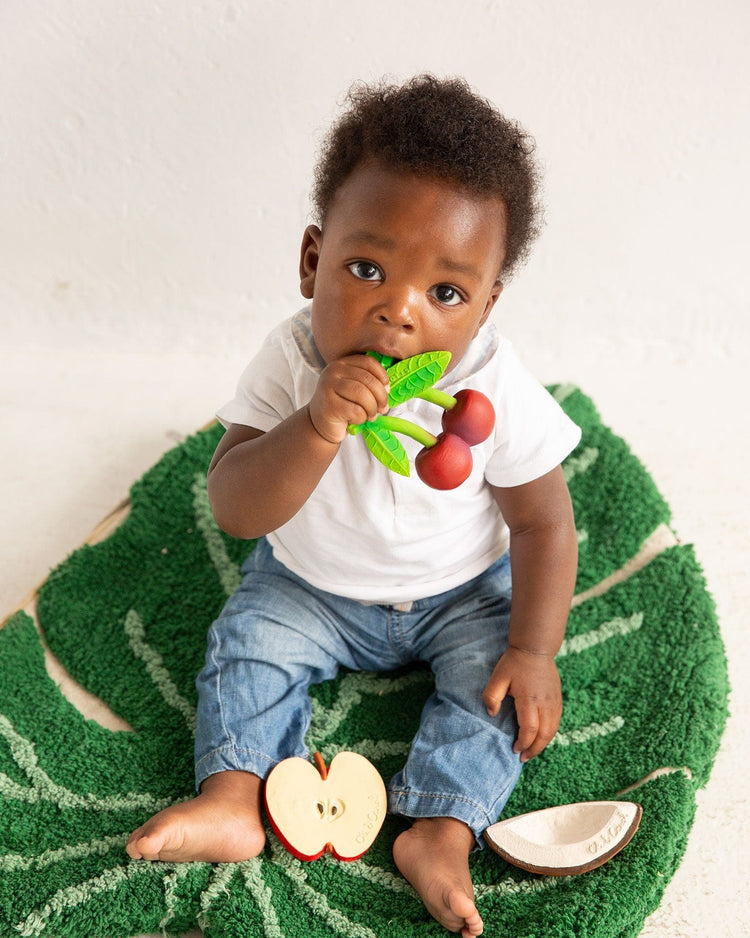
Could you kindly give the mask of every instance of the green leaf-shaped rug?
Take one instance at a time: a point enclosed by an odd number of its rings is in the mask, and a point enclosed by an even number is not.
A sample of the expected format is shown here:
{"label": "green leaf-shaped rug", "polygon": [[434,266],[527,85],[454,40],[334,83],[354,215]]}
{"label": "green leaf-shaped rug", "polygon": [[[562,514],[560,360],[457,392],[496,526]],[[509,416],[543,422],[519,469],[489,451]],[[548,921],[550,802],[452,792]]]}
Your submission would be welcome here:
{"label": "green leaf-shaped rug", "polygon": [[[308,865],[292,858],[272,836],[262,856],[241,864],[156,864],[129,860],[123,848],[129,832],[162,806],[192,795],[192,740],[195,717],[194,679],[202,664],[207,627],[239,580],[239,566],[250,546],[220,534],[211,517],[204,484],[207,465],[222,430],[213,426],[174,448],[133,487],[127,519],[101,544],[80,548],[52,574],[38,595],[38,617],[50,647],[71,674],[133,728],[116,733],[82,717],[46,675],[39,636],[29,615],[19,612],[0,629],[0,935],[118,938],[151,931],[177,935],[199,924],[211,938],[404,938],[444,934],[394,867],[390,851],[399,823],[389,819],[371,852],[352,864],[324,858]],[[669,527],[669,510],[645,470],[623,441],[602,425],[590,400],[570,386],[551,391],[583,430],[582,442],[565,466],[576,510],[581,556],[577,593],[560,662],[566,705],[560,732],[546,753],[526,767],[504,817],[563,803],[611,798],[655,772],[651,779],[623,797],[643,804],[642,827],[624,851],[598,870],[573,878],[539,878],[507,865],[489,849],[472,856],[472,870],[486,934],[528,938],[636,936],[682,858],[695,807],[695,792],[707,779],[726,718],[727,681],[724,654],[713,605],[691,548],[679,545]],[[310,743],[328,760],[342,747],[368,755],[387,780],[402,762],[430,684],[430,673],[416,669],[381,675],[345,673],[315,689]]]}

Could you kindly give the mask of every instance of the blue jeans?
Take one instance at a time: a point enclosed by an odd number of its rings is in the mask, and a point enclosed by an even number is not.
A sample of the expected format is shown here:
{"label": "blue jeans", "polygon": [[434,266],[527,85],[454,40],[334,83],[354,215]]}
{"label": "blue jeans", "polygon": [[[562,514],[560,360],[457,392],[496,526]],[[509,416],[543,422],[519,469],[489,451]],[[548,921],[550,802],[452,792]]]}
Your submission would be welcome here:
{"label": "blue jeans", "polygon": [[439,595],[396,606],[365,604],[316,589],[275,560],[266,540],[262,538],[243,566],[243,582],[209,630],[205,667],[196,680],[199,696],[195,754],[196,786],[213,773],[239,769],[265,778],[276,763],[289,756],[308,756],[304,741],[311,715],[308,686],[334,677],[339,667],[377,671],[396,669],[414,661],[430,663],[436,687],[426,703],[405,766],[388,785],[388,811],[411,818],[452,816],[471,827],[480,845],[480,832],[495,822],[520,775],[521,762],[512,749],[518,728],[512,699],[507,697],[497,718],[488,717],[481,695],[494,667],[507,647],[511,589],[510,564],[507,554],[470,582]]}

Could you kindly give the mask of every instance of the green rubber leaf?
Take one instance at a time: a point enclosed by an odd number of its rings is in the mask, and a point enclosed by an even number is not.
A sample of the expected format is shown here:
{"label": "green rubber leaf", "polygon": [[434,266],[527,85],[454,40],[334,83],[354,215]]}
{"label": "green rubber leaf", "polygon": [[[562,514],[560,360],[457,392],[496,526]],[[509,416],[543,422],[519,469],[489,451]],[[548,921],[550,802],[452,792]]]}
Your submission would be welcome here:
{"label": "green rubber leaf", "polygon": [[390,470],[405,476],[410,476],[410,467],[407,454],[403,446],[396,436],[388,429],[379,425],[376,420],[363,424],[362,434],[366,444],[375,457]]}
{"label": "green rubber leaf", "polygon": [[403,403],[417,396],[422,392],[435,384],[443,374],[451,358],[450,352],[444,351],[432,351],[407,358],[388,368],[387,372],[390,383],[389,406],[393,407]]}
{"label": "green rubber leaf", "polygon": [[387,356],[374,351],[368,351],[366,354],[376,360],[383,365],[383,367],[387,369],[389,367],[396,361],[393,357]]}

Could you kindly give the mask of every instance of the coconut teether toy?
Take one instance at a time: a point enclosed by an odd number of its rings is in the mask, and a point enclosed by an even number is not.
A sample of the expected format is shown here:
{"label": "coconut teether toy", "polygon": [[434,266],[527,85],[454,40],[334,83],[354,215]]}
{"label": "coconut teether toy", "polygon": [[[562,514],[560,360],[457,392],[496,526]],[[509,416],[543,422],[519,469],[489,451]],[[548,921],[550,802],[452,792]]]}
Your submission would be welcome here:
{"label": "coconut teether toy", "polygon": [[493,824],[484,831],[485,839],[492,849],[508,862],[532,873],[557,876],[580,874],[597,868],[612,858],[629,843],[638,828],[642,814],[642,807],[636,803],[617,801],[594,801],[557,806],[528,813]]}

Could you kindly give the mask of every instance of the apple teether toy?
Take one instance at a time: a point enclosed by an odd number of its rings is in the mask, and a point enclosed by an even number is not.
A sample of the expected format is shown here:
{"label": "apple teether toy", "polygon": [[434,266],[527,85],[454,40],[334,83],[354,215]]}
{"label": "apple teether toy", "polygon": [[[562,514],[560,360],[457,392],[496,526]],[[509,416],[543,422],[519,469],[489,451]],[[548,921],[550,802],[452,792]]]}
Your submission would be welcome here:
{"label": "apple teether toy", "polygon": [[377,770],[365,757],[353,752],[344,751],[336,754],[327,769],[321,753],[315,753],[315,767],[306,759],[295,757],[286,759],[276,765],[266,780],[264,796],[266,811],[273,830],[290,853],[304,861],[313,861],[327,851],[339,860],[350,861],[358,859],[370,848],[380,830],[386,815],[387,799],[385,785]]}
{"label": "apple teether toy", "polygon": [[373,352],[369,353],[386,368],[390,384],[389,406],[393,407],[416,397],[432,402],[445,409],[442,419],[443,432],[436,436],[410,421],[387,414],[362,424],[348,426],[349,434],[362,434],[370,451],[388,468],[402,475],[410,476],[409,461],[405,449],[394,434],[399,433],[413,438],[423,446],[415,461],[416,473],[430,487],[446,490],[456,488],[470,476],[473,463],[470,447],[486,440],[493,430],[495,419],[494,409],[489,399],[481,392],[471,389],[460,390],[454,397],[432,387],[445,371],[451,357],[448,351],[434,351],[411,357],[397,362]]}

